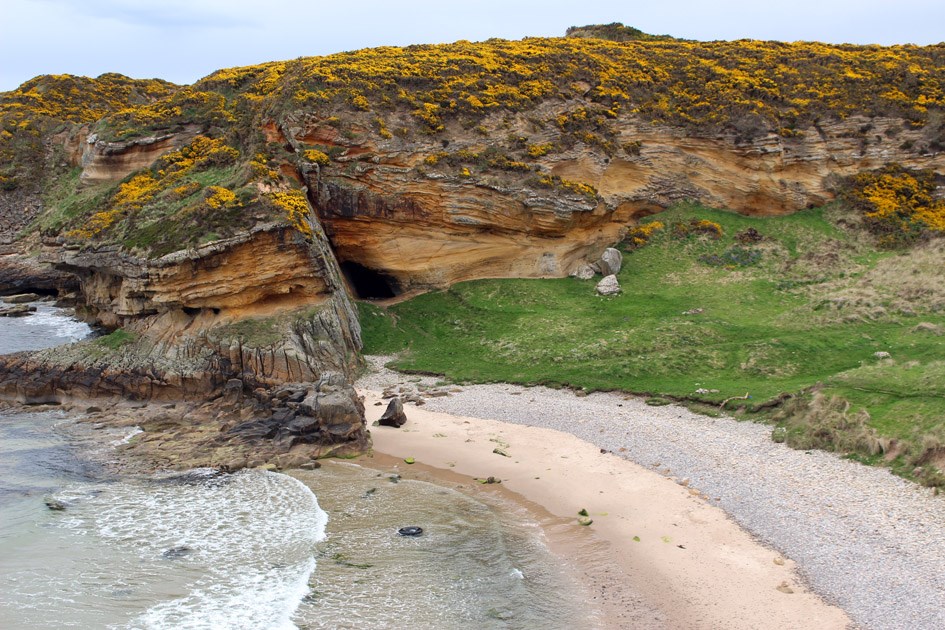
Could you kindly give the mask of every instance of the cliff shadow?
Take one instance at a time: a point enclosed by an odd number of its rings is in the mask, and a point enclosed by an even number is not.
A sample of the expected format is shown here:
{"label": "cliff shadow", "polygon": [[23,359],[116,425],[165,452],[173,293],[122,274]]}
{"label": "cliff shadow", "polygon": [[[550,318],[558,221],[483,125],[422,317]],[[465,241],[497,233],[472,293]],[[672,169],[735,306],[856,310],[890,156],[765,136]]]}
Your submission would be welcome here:
{"label": "cliff shadow", "polygon": [[339,265],[351,289],[359,299],[386,299],[395,297],[401,292],[398,281],[393,277],[353,261],[342,261]]}

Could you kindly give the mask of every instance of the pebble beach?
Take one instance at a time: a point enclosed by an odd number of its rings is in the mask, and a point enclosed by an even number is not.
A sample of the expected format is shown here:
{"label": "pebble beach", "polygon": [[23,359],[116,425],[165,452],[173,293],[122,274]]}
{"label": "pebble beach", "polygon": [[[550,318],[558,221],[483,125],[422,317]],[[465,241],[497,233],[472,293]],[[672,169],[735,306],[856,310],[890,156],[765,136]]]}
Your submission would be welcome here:
{"label": "pebble beach", "polygon": [[[754,423],[699,415],[677,406],[651,407],[640,398],[614,393],[596,393],[580,397],[571,391],[500,384],[451,386],[433,396],[422,396],[423,388],[433,386],[437,380],[394,373],[383,366],[391,357],[369,357],[371,368],[358,384],[360,390],[379,393],[391,389],[421,392],[423,407],[407,404],[408,419],[414,410],[551,430],[571,435],[596,449],[600,457],[632,462],[704,501],[707,507],[718,508],[760,546],[787,559],[800,585],[849,615],[844,627],[891,629],[945,628],[945,500],[929,490],[894,476],[884,469],[867,467],[821,451],[798,451],[771,441],[770,427]],[[509,439],[511,452],[515,449],[514,437]],[[573,465],[565,460],[556,466]]]}

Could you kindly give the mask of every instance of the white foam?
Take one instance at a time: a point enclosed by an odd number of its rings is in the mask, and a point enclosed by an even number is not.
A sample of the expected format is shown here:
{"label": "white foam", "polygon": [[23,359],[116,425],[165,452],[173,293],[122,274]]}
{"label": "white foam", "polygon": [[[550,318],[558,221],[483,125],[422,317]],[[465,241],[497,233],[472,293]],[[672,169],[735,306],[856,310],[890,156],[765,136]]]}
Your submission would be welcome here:
{"label": "white foam", "polygon": [[[156,629],[293,629],[292,616],[308,590],[308,581],[315,567],[314,546],[324,538],[328,517],[309,488],[294,478],[275,473],[247,471],[221,477],[204,470],[192,472],[184,483],[171,481],[142,485],[121,483],[104,487],[102,492],[86,499],[88,509],[68,520],[85,523],[62,523],[71,529],[90,529],[108,546],[138,556],[141,574],[133,578],[146,591],[153,591],[155,604],[121,627]],[[180,586],[175,590],[161,589],[160,582],[168,576]],[[169,559],[163,554],[171,548],[187,549],[179,558]]]}
{"label": "white foam", "polygon": [[123,437],[119,439],[110,442],[111,445],[115,446],[119,446],[123,445],[128,444],[133,437],[144,432],[142,428],[135,425],[130,432]]}
{"label": "white foam", "polygon": [[48,328],[51,332],[50,336],[72,342],[83,339],[93,332],[91,327],[84,322],[78,321],[63,310],[44,303],[32,303],[38,309],[34,314],[22,319],[23,325]]}

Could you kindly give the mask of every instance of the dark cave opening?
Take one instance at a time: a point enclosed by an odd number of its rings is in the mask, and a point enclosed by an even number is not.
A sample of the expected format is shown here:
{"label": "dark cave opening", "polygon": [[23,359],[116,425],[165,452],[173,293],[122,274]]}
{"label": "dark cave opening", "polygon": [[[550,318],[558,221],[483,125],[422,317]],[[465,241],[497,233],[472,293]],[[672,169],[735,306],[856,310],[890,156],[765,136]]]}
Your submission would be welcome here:
{"label": "dark cave opening", "polygon": [[385,299],[395,297],[398,293],[396,280],[387,275],[353,261],[345,261],[340,263],[341,269],[357,297],[361,299]]}

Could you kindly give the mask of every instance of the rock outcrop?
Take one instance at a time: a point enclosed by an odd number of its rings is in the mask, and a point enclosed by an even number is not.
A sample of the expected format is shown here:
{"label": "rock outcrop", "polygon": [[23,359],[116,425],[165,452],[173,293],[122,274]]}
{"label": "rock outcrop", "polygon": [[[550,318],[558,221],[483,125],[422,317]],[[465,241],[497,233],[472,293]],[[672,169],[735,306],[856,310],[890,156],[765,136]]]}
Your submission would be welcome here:
{"label": "rock outcrop", "polygon": [[[139,258],[116,247],[77,249],[47,246],[43,260],[73,277],[81,292],[77,312],[92,323],[117,331],[111,335],[49,350],[0,357],[0,397],[23,404],[62,403],[78,400],[130,401],[183,403],[190,419],[174,413],[157,414],[186,426],[197,418],[223,427],[261,414],[292,421],[275,427],[266,444],[249,445],[249,435],[238,432],[211,439],[202,430],[181,441],[181,464],[207,463],[212,453],[254,452],[265,461],[290,452],[298,444],[305,444],[303,460],[340,449],[344,452],[362,451],[369,445],[362,405],[349,384],[359,366],[360,328],[331,250],[320,229],[307,236],[290,225],[262,225],[235,237],[154,259]],[[279,398],[287,383],[314,383],[314,397],[296,403]],[[187,451],[191,442],[202,446]]]}
{"label": "rock outcrop", "polygon": [[[607,295],[619,292],[620,254],[612,247],[639,218],[686,200],[757,216],[785,214],[832,200],[837,178],[895,163],[945,174],[942,106],[925,88],[943,81],[936,47],[893,49],[768,42],[691,42],[661,38],[621,43],[569,38],[387,49],[221,70],[188,87],[105,74],[98,78],[40,77],[0,97],[0,292],[76,293],[77,313],[112,334],[54,351],[0,357],[0,397],[29,403],[91,398],[186,401],[191,416],[164,414],[175,430],[206,420],[232,440],[267,438],[282,456],[313,441],[362,447],[368,439],[347,385],[323,381],[332,372],[348,383],[359,365],[360,330],[350,297],[390,298],[478,277],[605,277],[596,290]],[[278,402],[288,383],[318,383],[300,400]]]}
{"label": "rock outcrop", "polygon": [[[338,132],[333,119],[298,112],[287,119],[276,136],[299,147],[314,143],[333,148],[337,154],[330,165],[305,170],[304,177],[316,207],[353,289],[363,297],[381,297],[445,286],[461,280],[486,277],[560,277],[574,271],[583,260],[595,260],[639,217],[654,213],[682,201],[691,201],[755,216],[781,215],[832,201],[837,178],[896,162],[912,168],[930,168],[945,173],[945,152],[938,151],[930,129],[916,128],[899,119],[853,116],[797,130],[791,137],[762,132],[750,141],[733,134],[702,135],[679,128],[650,124],[629,116],[616,121],[617,141],[633,148],[612,156],[584,143],[537,159],[535,168],[597,191],[596,198],[566,189],[549,190],[535,185],[534,176],[503,173],[469,177],[454,169],[430,167],[428,158],[444,152],[441,141],[419,137],[379,139],[355,112],[344,135]],[[530,133],[528,120],[554,117],[556,111],[551,102],[506,124],[504,133],[527,135],[535,142],[555,142],[555,133]],[[490,146],[474,133],[451,127],[446,133],[451,154],[477,155]]]}
{"label": "rock outcrop", "polygon": [[390,400],[387,408],[378,421],[380,426],[386,426],[398,428],[404,425],[408,421],[404,412],[403,402],[398,396]]}
{"label": "rock outcrop", "polygon": [[98,138],[96,134],[89,135],[81,154],[80,163],[82,170],[80,177],[81,181],[88,184],[119,181],[131,173],[150,166],[161,155],[186,145],[201,131],[198,126],[192,125],[177,133],[157,135],[117,142],[107,142]]}

